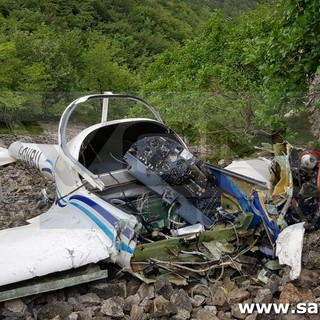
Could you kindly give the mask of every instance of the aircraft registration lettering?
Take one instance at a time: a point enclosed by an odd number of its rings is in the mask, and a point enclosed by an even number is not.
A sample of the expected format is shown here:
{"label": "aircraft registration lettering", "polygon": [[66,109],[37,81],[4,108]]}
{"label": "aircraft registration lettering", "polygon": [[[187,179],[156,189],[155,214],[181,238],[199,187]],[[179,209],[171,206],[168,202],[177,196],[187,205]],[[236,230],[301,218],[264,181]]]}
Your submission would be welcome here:
{"label": "aircraft registration lettering", "polygon": [[27,147],[22,146],[19,150],[18,152],[20,159],[24,161],[31,166],[35,167],[39,169],[40,169],[40,158],[42,154],[42,152],[38,150]]}

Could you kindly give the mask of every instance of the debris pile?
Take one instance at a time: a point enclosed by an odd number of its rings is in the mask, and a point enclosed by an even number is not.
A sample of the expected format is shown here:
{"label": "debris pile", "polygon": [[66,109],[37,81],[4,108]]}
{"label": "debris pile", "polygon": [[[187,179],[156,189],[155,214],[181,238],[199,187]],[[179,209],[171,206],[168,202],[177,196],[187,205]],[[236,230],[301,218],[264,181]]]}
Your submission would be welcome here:
{"label": "debris pile", "polygon": [[[147,284],[122,272],[116,265],[108,265],[110,277],[105,281],[101,281],[44,294],[8,301],[0,304],[0,318],[9,319],[150,319],[242,319],[252,320],[257,319],[298,319],[317,319],[318,315],[258,315],[256,311],[251,314],[241,314],[238,303],[290,303],[293,309],[297,302],[320,302],[320,270],[319,245],[320,231],[314,231],[318,226],[318,203],[314,202],[313,194],[319,192],[317,188],[317,177],[312,157],[308,157],[304,167],[300,169],[300,162],[295,162],[296,154],[291,153],[292,163],[293,184],[299,188],[293,188],[292,198],[297,198],[296,206],[292,207],[290,217],[283,217],[287,224],[305,220],[309,232],[305,236],[302,256],[303,268],[299,278],[293,281],[290,278],[290,268],[279,265],[276,260],[267,259],[262,250],[252,250],[256,245],[257,233],[234,231],[234,223],[228,220],[225,224],[236,236],[232,241],[202,242],[214,261],[220,260],[223,252],[223,261],[216,266],[198,257],[200,252],[196,242],[193,258],[195,268],[192,276],[186,273],[186,277],[179,282],[175,277],[175,284],[170,283],[167,278],[158,275],[158,268],[166,268],[166,263],[154,257],[149,257],[149,271],[136,254],[132,267],[143,268],[144,273],[149,272],[157,278],[154,284]],[[0,204],[0,229],[22,225],[25,221],[47,210],[50,206],[50,195],[55,193],[53,183],[44,180],[38,172],[19,163],[15,163],[5,168],[0,168],[3,200]],[[277,200],[276,204],[283,205],[287,199],[282,196],[287,191],[283,186],[288,177],[282,174],[279,168],[273,173],[277,176],[278,187],[270,196]],[[24,141],[47,143],[55,143],[55,131],[42,136],[23,136]],[[18,138],[8,135],[0,136],[0,146],[7,147]],[[309,206],[308,215],[301,216],[302,207]],[[187,268],[182,263],[174,267],[183,270]],[[192,250],[190,246],[187,253],[189,258]],[[233,255],[235,247],[240,254]],[[41,189],[47,189],[47,196]],[[50,126],[52,130],[57,130],[55,126]]]}

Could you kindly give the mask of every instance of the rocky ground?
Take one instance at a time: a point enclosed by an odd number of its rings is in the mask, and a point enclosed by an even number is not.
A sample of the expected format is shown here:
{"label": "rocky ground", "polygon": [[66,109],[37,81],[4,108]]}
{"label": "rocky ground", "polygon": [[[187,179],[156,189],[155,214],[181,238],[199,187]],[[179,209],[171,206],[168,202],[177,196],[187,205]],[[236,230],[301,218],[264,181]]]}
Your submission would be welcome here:
{"label": "rocky ground", "polygon": [[[211,320],[244,319],[248,320],[261,319],[320,319],[320,314],[314,314],[314,309],[307,315],[292,313],[296,304],[300,302],[320,303],[320,273],[319,238],[319,233],[315,232],[306,238],[303,258],[304,266],[301,276],[298,280],[290,281],[288,268],[282,268],[274,271],[261,267],[254,271],[242,274],[226,272],[220,280],[209,280],[203,277],[185,287],[179,287],[171,284],[160,276],[153,285],[147,285],[127,274],[121,273],[104,280],[64,289],[49,293],[36,295],[9,301],[0,304],[0,319],[56,319],[84,320],[89,319],[167,319],[184,320],[188,319]],[[52,183],[44,180],[42,176],[35,170],[26,167],[22,164],[16,163],[0,169],[0,175],[2,187],[2,200],[0,204],[0,229],[23,225],[26,219],[33,217],[48,209],[50,204],[45,205],[42,200],[41,189],[46,188],[49,194],[54,194],[54,187]],[[240,314],[238,303],[253,303],[289,303],[292,307],[287,315],[264,314],[258,315],[256,311],[251,314]],[[13,141],[20,140],[29,142],[48,143],[56,143],[57,124],[43,124],[46,133],[36,136],[28,136],[0,135],[0,147],[8,147]],[[81,129],[82,125],[75,125],[69,135],[74,134]],[[260,276],[262,270],[264,277]]]}

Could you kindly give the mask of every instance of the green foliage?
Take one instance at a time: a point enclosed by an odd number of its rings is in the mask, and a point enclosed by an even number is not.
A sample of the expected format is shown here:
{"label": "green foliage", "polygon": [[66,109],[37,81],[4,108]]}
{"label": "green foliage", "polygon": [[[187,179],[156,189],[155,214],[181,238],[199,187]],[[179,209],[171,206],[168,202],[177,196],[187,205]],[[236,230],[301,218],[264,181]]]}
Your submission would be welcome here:
{"label": "green foliage", "polygon": [[319,66],[320,51],[319,44],[319,40],[320,20],[319,15],[320,5],[318,1],[284,0],[272,3],[272,9],[267,18],[271,27],[269,33],[262,33],[255,37],[252,47],[248,48],[247,62],[258,66],[262,79],[261,90],[264,94],[264,102],[259,111],[259,123],[267,123],[281,129],[285,128],[285,122],[283,119],[283,115],[292,109],[303,110],[308,87],[314,76]]}
{"label": "green foliage", "polygon": [[209,16],[209,10],[193,10],[184,1],[160,0],[127,1],[117,0],[72,0],[67,2],[61,0],[45,1],[25,0],[1,0],[0,5],[0,88],[2,93],[0,111],[0,117],[5,118],[9,121],[14,117],[23,117],[43,113],[45,117],[52,115],[58,116],[69,102],[82,93],[110,91],[131,93],[138,90],[140,79],[137,69],[142,69],[154,55],[172,48],[197,34],[204,22]]}
{"label": "green foliage", "polygon": [[[258,9],[242,13],[237,18],[230,18],[220,12],[216,12],[201,35],[180,48],[160,55],[148,70],[145,92],[152,92],[154,96],[165,96],[163,92],[170,91],[178,95],[182,92],[199,92],[196,103],[199,114],[193,116],[193,125],[198,127],[202,135],[210,136],[209,141],[226,149],[236,150],[240,153],[248,151],[251,139],[263,132],[267,132],[271,139],[277,135],[286,135],[287,125],[284,116],[291,109],[304,109],[303,101],[310,81],[314,76],[319,65],[319,33],[315,30],[320,30],[318,13],[320,6],[317,1],[282,0],[282,1],[259,6]],[[164,107],[171,112],[168,118],[176,116],[175,108],[170,108],[171,102],[162,101]],[[210,132],[215,132],[214,137],[209,135]],[[238,147],[243,144],[243,150]]]}
{"label": "green foliage", "polygon": [[[1,0],[0,5],[0,118],[12,123],[14,119],[31,118],[37,114],[59,116],[67,104],[79,95],[107,91],[134,93],[138,92],[158,109],[167,123],[191,142],[220,145],[223,153],[233,157],[250,151],[250,142],[262,132],[285,134],[288,124],[283,117],[290,109],[303,110],[308,85],[315,75],[320,59],[319,40],[320,20],[319,15],[320,5],[317,0],[271,0],[253,10],[243,11],[256,7],[256,1],[248,0],[138,0],[73,0],[69,1]],[[100,105],[91,104],[79,113],[79,117],[90,119],[89,113],[100,111]],[[127,116],[116,111],[112,115],[116,117]]]}
{"label": "green foliage", "polygon": [[[149,84],[144,88],[148,92],[152,92],[156,95],[163,97],[166,90],[175,91],[174,97],[179,96],[183,93],[191,94],[194,98],[191,103],[193,114],[188,109],[181,118],[181,112],[177,112],[176,107],[171,109],[170,104],[178,105],[182,102],[169,99],[162,102],[171,115],[166,117],[174,119],[178,116],[182,123],[192,123],[198,130],[198,137],[194,137],[194,131],[187,128],[176,128],[191,140],[196,140],[200,137],[206,137],[204,143],[223,146],[236,154],[247,152],[250,148],[249,143],[250,136],[248,131],[252,130],[252,125],[257,88],[256,83],[259,79],[259,74],[256,66],[242,64],[243,46],[249,32],[257,32],[247,27],[246,21],[253,18],[243,17],[241,29],[237,20],[232,20],[221,13],[217,12],[207,25],[205,31],[196,39],[187,43],[186,46],[171,53],[168,52],[160,56],[150,68],[148,74]],[[191,115],[188,119],[186,115]]]}
{"label": "green foliage", "polygon": [[119,1],[115,0],[104,1],[100,0],[93,0],[92,5],[100,21],[99,25],[102,31],[113,39],[117,44],[121,50],[121,54],[131,68],[138,69],[146,60],[150,59],[155,55],[169,49],[173,48],[175,44],[182,44],[186,39],[194,37],[200,30],[204,20],[208,19],[210,14],[208,10],[197,12],[193,10],[181,0],[172,1],[168,0]]}
{"label": "green foliage", "polygon": [[284,0],[276,6],[276,13],[282,12],[279,20],[273,20],[273,28],[268,37],[262,40],[258,50],[264,53],[263,63],[261,69],[267,83],[276,80],[283,80],[287,78],[285,86],[291,90],[300,91],[301,87],[305,88],[309,80],[315,73],[319,65],[320,52],[319,47],[320,13],[320,5],[319,1],[313,0],[308,1],[300,0]]}
{"label": "green foliage", "polygon": [[[261,32],[261,27],[252,28],[250,24],[254,20],[254,15],[249,13],[241,16],[237,19],[230,19],[218,11],[208,23],[205,30],[199,37],[173,52],[167,52],[160,56],[157,60],[149,69],[148,76],[151,83],[147,88],[148,90],[169,88],[176,90],[189,90],[194,89],[201,90],[238,92],[256,89],[256,82],[260,81],[260,76],[258,66],[245,62],[246,46],[250,39]],[[267,25],[263,27],[267,30]]]}
{"label": "green foliage", "polygon": [[216,95],[209,92],[193,91],[184,92],[180,91],[171,92],[163,90],[146,94],[148,100],[154,105],[159,106],[158,109],[164,121],[184,138],[187,142],[192,144],[213,145],[222,150],[223,149],[231,157],[236,157],[244,154],[248,152],[252,149],[249,142],[250,137],[243,129],[244,124],[247,120],[247,115],[243,113],[239,112],[240,104],[238,100],[234,100],[229,97]]}
{"label": "green foliage", "polygon": [[206,7],[210,9],[211,10],[218,9],[224,12],[226,15],[231,16],[236,16],[242,11],[251,10],[255,8],[258,1],[246,0],[242,1],[226,0],[187,0],[186,2],[193,8],[196,10],[200,10],[204,7]]}
{"label": "green foliage", "polygon": [[122,64],[122,60],[119,56],[119,49],[114,46],[111,42],[103,38],[99,39],[99,38],[89,43],[89,48],[83,55],[83,64],[81,72],[81,88],[86,91],[103,93],[108,87],[108,91],[117,92],[129,92],[133,90],[135,81],[134,78],[124,65]]}

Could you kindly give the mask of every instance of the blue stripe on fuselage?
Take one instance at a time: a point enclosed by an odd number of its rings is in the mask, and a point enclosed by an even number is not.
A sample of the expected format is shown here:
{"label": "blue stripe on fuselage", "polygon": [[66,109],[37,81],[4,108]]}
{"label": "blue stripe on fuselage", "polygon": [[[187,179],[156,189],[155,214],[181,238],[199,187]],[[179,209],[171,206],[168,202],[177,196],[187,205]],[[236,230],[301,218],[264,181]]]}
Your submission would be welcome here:
{"label": "blue stripe on fuselage", "polygon": [[114,244],[115,242],[116,249],[119,250],[119,246],[115,241],[114,235],[113,234],[98,218],[92,213],[90,211],[79,204],[74,202],[70,202],[70,204],[71,204],[79,209],[89,217],[92,221],[96,223],[99,227],[108,237]]}
{"label": "blue stripe on fuselage", "polygon": [[[117,229],[118,219],[116,218],[109,212],[100,205],[98,204],[94,201],[84,196],[80,195],[75,195],[71,197],[70,196],[70,201],[75,200],[83,202],[98,213],[112,225]],[[88,210],[79,204],[74,202],[69,202],[74,205],[78,204],[77,205],[77,207],[81,210],[96,223],[102,230],[104,232],[106,228],[109,232],[111,232],[101,221]],[[126,228],[120,232],[130,241],[131,241],[132,234],[131,236],[132,231],[128,228]],[[121,250],[125,251],[131,254],[133,254],[133,249],[123,242],[121,244]],[[108,236],[113,242],[115,238],[111,238]],[[117,245],[116,247],[118,251],[119,246]],[[81,209],[82,208],[86,210],[86,212]],[[93,219],[91,218],[91,216],[93,217],[95,218]],[[104,228],[100,227],[104,225]],[[90,217],[88,214],[88,213],[91,215]],[[98,221],[99,223],[96,222]]]}
{"label": "blue stripe on fuselage", "polygon": [[43,172],[50,172],[48,173],[52,174],[52,170],[49,168],[44,168],[40,170]]}
{"label": "blue stripe on fuselage", "polygon": [[52,165],[53,167],[53,162],[51,160],[47,159],[44,161]]}
{"label": "blue stripe on fuselage", "polygon": [[111,224],[115,227],[117,226],[118,220],[111,214],[100,205],[88,198],[80,195],[75,195],[70,197],[70,201],[73,200],[78,200],[83,202],[96,211],[103,217]]}
{"label": "blue stripe on fuselage", "polygon": [[124,251],[129,252],[127,253],[133,254],[134,250],[133,252],[133,249],[126,245],[126,244],[122,242],[121,245],[121,249]]}

